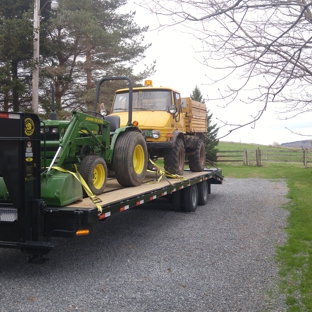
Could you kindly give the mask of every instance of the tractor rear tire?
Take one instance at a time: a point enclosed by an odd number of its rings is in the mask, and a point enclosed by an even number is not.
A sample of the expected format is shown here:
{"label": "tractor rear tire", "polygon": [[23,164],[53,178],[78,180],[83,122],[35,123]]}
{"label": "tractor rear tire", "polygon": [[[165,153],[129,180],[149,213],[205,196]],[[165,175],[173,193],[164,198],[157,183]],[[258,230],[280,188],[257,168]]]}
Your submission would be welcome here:
{"label": "tractor rear tire", "polygon": [[191,171],[194,172],[199,172],[204,171],[206,161],[205,150],[205,145],[203,141],[202,140],[198,140],[197,145],[195,149],[195,153],[194,154],[189,156],[189,166]]}
{"label": "tractor rear tire", "polygon": [[89,187],[91,191],[95,195],[99,195],[103,193],[106,185],[108,172],[107,167],[105,160],[101,157],[92,155],[93,156],[86,156],[81,162],[79,167],[79,171],[81,175]]}
{"label": "tractor rear tire", "polygon": [[165,152],[164,159],[164,169],[170,173],[172,174],[183,175],[185,159],[185,149],[183,140],[177,137],[174,147],[166,150]]}
{"label": "tractor rear tire", "polygon": [[148,157],[147,145],[143,136],[141,133],[134,131],[127,132],[121,133],[116,142],[114,150],[113,161],[113,167],[117,180],[119,184],[126,187],[137,186],[142,184],[145,177],[147,171]]}

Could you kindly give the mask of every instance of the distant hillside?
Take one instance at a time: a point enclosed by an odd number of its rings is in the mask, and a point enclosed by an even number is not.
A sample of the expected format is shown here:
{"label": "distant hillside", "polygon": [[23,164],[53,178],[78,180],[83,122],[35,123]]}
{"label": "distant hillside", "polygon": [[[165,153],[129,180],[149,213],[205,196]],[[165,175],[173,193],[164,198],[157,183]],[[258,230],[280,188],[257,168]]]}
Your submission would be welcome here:
{"label": "distant hillside", "polygon": [[312,146],[312,141],[310,140],[300,140],[302,141],[297,141],[285,143],[282,143],[281,146],[291,148],[311,148]]}

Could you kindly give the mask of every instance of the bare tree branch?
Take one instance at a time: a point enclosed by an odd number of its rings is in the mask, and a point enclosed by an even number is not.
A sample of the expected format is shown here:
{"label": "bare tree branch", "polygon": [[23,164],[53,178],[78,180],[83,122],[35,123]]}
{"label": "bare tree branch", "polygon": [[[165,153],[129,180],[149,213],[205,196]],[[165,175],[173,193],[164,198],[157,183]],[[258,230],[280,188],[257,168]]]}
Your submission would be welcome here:
{"label": "bare tree branch", "polygon": [[279,119],[288,119],[312,112],[312,14],[311,10],[312,1],[300,0],[205,0],[137,0],[141,6],[157,16],[159,21],[159,29],[180,24],[201,42],[201,47],[198,51],[202,57],[201,62],[212,75],[207,74],[213,84],[219,86],[222,82],[222,88],[218,87],[219,93],[213,96],[209,95],[209,101],[223,101],[222,106],[235,105],[239,101],[247,104],[260,103],[262,108],[252,115],[252,119],[244,123],[232,123],[219,120],[224,126],[230,128],[228,134],[244,126],[253,124],[261,117],[268,106],[278,107]]}

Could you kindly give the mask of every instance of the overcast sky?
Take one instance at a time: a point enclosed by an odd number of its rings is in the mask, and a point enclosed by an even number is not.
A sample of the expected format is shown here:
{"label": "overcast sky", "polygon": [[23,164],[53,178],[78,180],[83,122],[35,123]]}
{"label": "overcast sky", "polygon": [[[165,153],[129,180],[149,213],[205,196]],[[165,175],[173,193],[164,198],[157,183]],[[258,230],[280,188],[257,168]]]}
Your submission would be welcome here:
{"label": "overcast sky", "polygon": [[[156,59],[156,74],[148,78],[153,80],[153,86],[166,86],[174,88],[181,92],[182,97],[190,96],[196,84],[205,98],[208,98],[210,94],[216,93],[218,88],[222,89],[222,85],[214,86],[210,85],[209,77],[216,74],[209,71],[208,68],[200,64],[200,54],[196,53],[196,46],[198,47],[200,43],[195,38],[188,34],[181,32],[178,27],[165,29],[160,31],[154,30],[158,24],[155,16],[140,8],[134,3],[138,0],[131,0],[125,8],[137,11],[135,20],[139,25],[144,26],[149,25],[150,29],[145,36],[146,43],[152,43],[152,45],[146,52],[146,59],[143,60],[142,64],[149,64]],[[300,117],[286,121],[278,120],[278,116],[274,112],[274,107],[271,105],[261,118],[255,125],[247,126],[233,132],[221,140],[245,143],[252,143],[270,145],[274,143],[282,143],[296,141],[305,139],[312,140],[312,136],[300,136],[294,134],[285,128],[291,129],[294,133],[311,134],[312,114],[305,114]],[[251,119],[250,114],[255,113],[255,110],[248,112],[245,105],[238,103],[240,102],[232,103],[230,107],[222,108],[222,102],[210,101],[205,103],[213,114],[214,119],[213,123],[217,123],[220,128],[218,136],[222,136],[228,132],[228,128],[222,127],[222,122],[233,123],[241,123]]]}

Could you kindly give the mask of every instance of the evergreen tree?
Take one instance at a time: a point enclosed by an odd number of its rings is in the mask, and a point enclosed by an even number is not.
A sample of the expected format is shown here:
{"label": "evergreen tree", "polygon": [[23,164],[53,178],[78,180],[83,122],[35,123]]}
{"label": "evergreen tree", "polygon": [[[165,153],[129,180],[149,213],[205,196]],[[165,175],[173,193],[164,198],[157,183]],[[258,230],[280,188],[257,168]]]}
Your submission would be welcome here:
{"label": "evergreen tree", "polygon": [[[218,129],[217,124],[212,125],[212,112],[211,114],[209,110],[207,110],[207,116],[206,114],[207,122],[207,131],[205,141],[205,145],[206,159],[212,161],[217,161],[217,155],[218,149],[216,148],[219,142],[217,138],[219,127]],[[195,87],[190,96],[193,100],[204,103],[205,101],[198,86],[195,86]]]}
{"label": "evergreen tree", "polygon": [[[96,82],[104,76],[126,76],[130,78],[134,85],[154,72],[154,64],[147,66],[142,72],[134,74],[133,67],[145,57],[144,53],[150,45],[144,44],[143,35],[148,27],[140,27],[134,22],[135,12],[121,13],[120,9],[128,0],[59,0],[59,8],[57,12],[51,10],[49,3],[45,0],[40,0],[41,4],[40,17],[40,56],[39,109],[48,115],[51,108],[51,81],[54,86],[57,112],[61,113],[65,111],[69,114],[72,110],[82,107],[93,107]],[[33,16],[34,4],[33,0],[1,0],[0,13],[0,110],[9,110],[20,111],[31,110],[31,90],[33,42],[34,29],[32,20]],[[105,88],[106,94],[111,96],[113,91],[120,87],[115,83],[110,89]],[[109,96],[105,96],[107,102],[111,103]]]}
{"label": "evergreen tree", "polygon": [[211,125],[212,117],[212,112],[211,115],[209,109],[207,112],[207,132],[206,136],[205,145],[206,159],[215,162],[217,161],[217,154],[218,150],[217,148],[219,141],[217,138],[219,129],[216,124]]}
{"label": "evergreen tree", "polygon": [[203,103],[206,101],[204,100],[200,90],[197,85],[196,85],[190,96],[193,100]]}
{"label": "evergreen tree", "polygon": [[[98,80],[104,76],[128,76],[134,84],[150,75],[154,72],[154,65],[149,66],[143,73],[133,74],[133,67],[144,58],[144,54],[149,45],[143,45],[143,34],[147,29],[147,27],[140,28],[134,21],[135,13],[131,12],[124,14],[117,12],[127,1],[121,0],[108,1],[104,0],[62,0],[58,11],[54,19],[50,21],[48,42],[50,46],[49,50],[53,52],[53,56],[45,58],[44,70],[43,74],[48,78],[54,80],[56,107],[58,112],[65,110],[71,111],[81,107],[93,109],[96,85]],[[113,92],[120,87],[120,82],[105,83],[104,94],[105,104],[111,104]],[[44,105],[47,113],[49,112],[49,97],[47,97]],[[48,89],[50,84],[46,83]]]}
{"label": "evergreen tree", "polygon": [[[14,1],[10,0],[2,0],[0,10],[0,95],[0,109],[8,111],[9,110],[17,111],[21,110],[21,107],[25,93],[26,86],[29,81],[29,75],[31,71],[29,67],[29,62],[32,56],[32,48],[33,28],[31,20],[31,15],[29,8],[32,2],[31,0],[18,0]],[[27,98],[26,103],[29,102],[29,98]]]}

